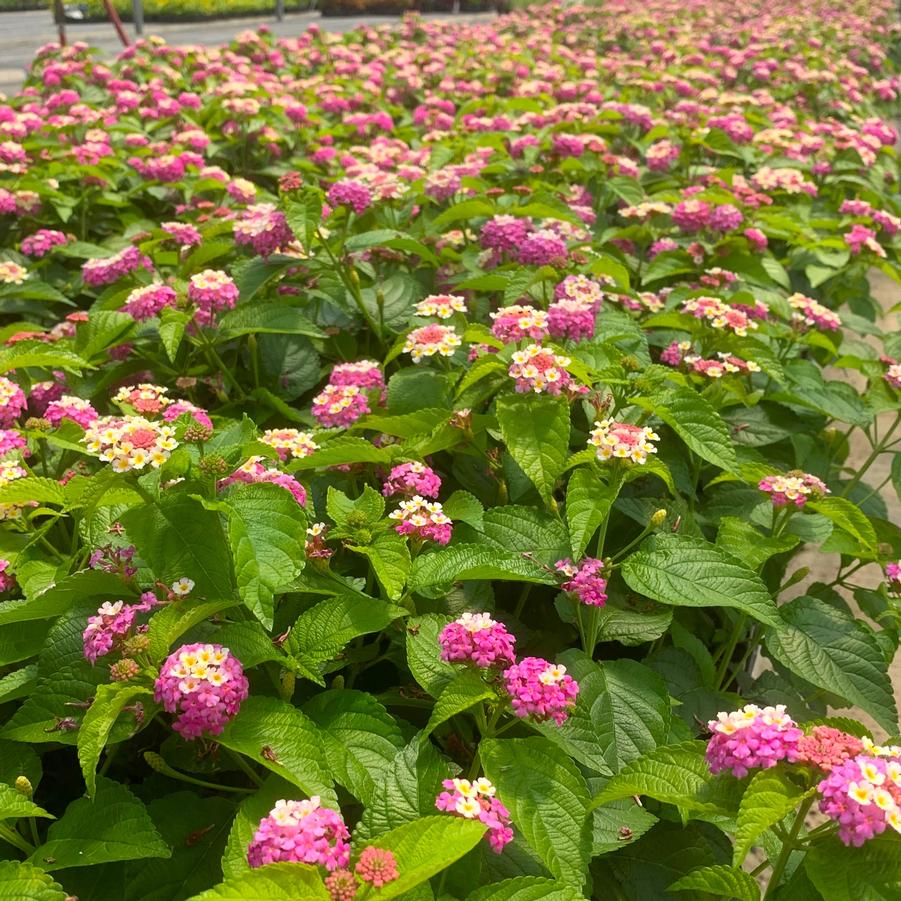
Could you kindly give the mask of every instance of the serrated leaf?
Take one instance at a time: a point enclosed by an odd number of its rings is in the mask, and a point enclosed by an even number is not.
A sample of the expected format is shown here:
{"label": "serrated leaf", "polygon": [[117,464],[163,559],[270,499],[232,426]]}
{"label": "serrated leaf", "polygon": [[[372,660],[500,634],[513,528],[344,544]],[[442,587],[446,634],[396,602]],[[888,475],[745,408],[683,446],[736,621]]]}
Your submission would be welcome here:
{"label": "serrated leaf", "polygon": [[885,658],[875,637],[866,625],[840,610],[816,598],[804,596],[780,607],[782,627],[768,632],[765,638],[767,652],[783,666],[819,688],[842,697],[852,706],[857,705],[872,715],[887,732],[894,734],[898,727],[898,716],[891,684],[886,668]]}
{"label": "serrated leaf", "polygon": [[328,515],[334,522],[338,529],[345,529],[349,516],[354,515],[359,521],[354,525],[373,525],[381,519],[385,511],[385,499],[367,484],[359,498],[352,499],[334,487],[329,486],[327,495],[326,508]]}
{"label": "serrated leaf", "polygon": [[788,778],[782,770],[766,769],[753,775],[742,797],[736,822],[735,842],[733,852],[733,865],[739,867],[755,843],[763,833],[797,807],[806,793]]}
{"label": "serrated leaf", "polygon": [[154,695],[151,689],[127,682],[119,682],[98,686],[93,702],[85,714],[77,733],[77,753],[89,797],[94,797],[96,790],[96,767],[101,754],[107,743],[111,731],[124,707],[138,698],[150,699]]}
{"label": "serrated leaf", "polygon": [[862,549],[869,556],[876,556],[878,539],[874,527],[868,518],[857,505],[842,497],[826,497],[819,500],[809,502],[810,509],[826,517],[836,525],[856,538],[860,543]]}
{"label": "serrated leaf", "polygon": [[804,862],[806,872],[812,883],[828,901],[890,901],[897,898],[901,879],[901,837],[888,828],[884,833],[869,840],[860,848],[845,846],[835,835],[813,844]]}
{"label": "serrated leaf", "polygon": [[348,544],[347,549],[367,557],[379,582],[389,599],[395,600],[401,597],[411,568],[411,558],[407,541],[401,536],[393,532],[377,534],[371,544],[363,546]]}
{"label": "serrated leaf", "polygon": [[0,896],[6,901],[67,901],[70,894],[43,870],[29,863],[12,860],[2,860],[0,864]]}
{"label": "serrated leaf", "polygon": [[534,485],[546,503],[550,504],[556,482],[564,468],[568,451],[570,428],[570,414],[568,404],[564,397],[520,395],[507,395],[498,399],[496,411],[501,432],[508,452]]}
{"label": "serrated leaf", "polygon": [[190,313],[165,307],[161,312],[158,330],[161,342],[170,361],[174,362],[185,333],[186,327],[193,317]]}
{"label": "serrated leaf", "polygon": [[796,536],[784,533],[777,537],[766,536],[750,523],[733,516],[724,516],[719,521],[716,544],[752,568],[756,570],[772,556],[792,550],[800,542]]}
{"label": "serrated leaf", "polygon": [[384,774],[392,767],[395,755],[405,745],[400,728],[382,704],[369,694],[351,689],[322,691],[305,704],[303,710],[318,726],[330,772],[334,778],[365,805],[369,803]]}
{"label": "serrated leaf", "polygon": [[604,788],[591,802],[592,809],[613,800],[635,796],[646,796],[693,811],[708,814],[733,814],[740,794],[740,784],[729,775],[712,776],[705,757],[706,743],[701,741],[688,741],[680,744],[661,746],[625,766],[617,775],[613,776]]}
{"label": "serrated leaf", "polygon": [[414,562],[409,582],[410,590],[417,591],[434,586],[448,585],[453,582],[488,579],[553,584],[556,580],[536,562],[524,556],[481,545],[471,544],[459,544],[420,555]]}
{"label": "serrated leaf", "polygon": [[693,870],[670,885],[668,890],[672,892],[691,891],[706,893],[739,901],[760,901],[760,890],[754,878],[744,871],[735,869],[725,865],[712,865]]}
{"label": "serrated leaf", "polygon": [[[86,570],[65,577],[30,599],[21,601],[11,601],[0,604],[0,625],[55,617],[64,614],[75,605],[89,598],[129,598],[134,594],[118,575],[97,570]],[[96,606],[100,606],[99,599]]]}
{"label": "serrated leaf", "polygon": [[149,641],[148,652],[153,662],[158,662],[167,656],[173,643],[192,627],[218,613],[237,605],[237,601],[227,600],[213,600],[198,602],[186,601],[169,604],[152,616],[149,623],[148,637]]}
{"label": "serrated leaf", "polygon": [[391,849],[397,862],[399,875],[397,879],[381,887],[378,891],[378,897],[385,900],[397,897],[419,885],[457,860],[474,847],[485,833],[485,826],[478,822],[456,817],[435,815],[404,824],[376,838],[372,843],[373,847]]}
{"label": "serrated leaf", "polygon": [[122,516],[121,520],[132,543],[136,546],[139,556],[153,571],[154,576],[167,585],[182,577],[191,578],[195,583],[194,597],[223,598],[232,597],[232,567],[230,555],[223,529],[217,514],[207,510],[197,501],[183,494],[163,495],[157,504],[131,509]]}
{"label": "serrated leaf", "polygon": [[335,802],[332,780],[324,764],[323,748],[319,730],[313,721],[290,703],[266,696],[252,695],[243,702],[237,716],[227,724],[223,733],[215,738],[218,743],[255,761],[296,785],[309,796],[321,795],[326,804]]}
{"label": "serrated leaf", "polygon": [[308,456],[292,462],[288,469],[293,472],[309,470],[324,467],[357,463],[371,463],[390,464],[395,457],[397,448],[392,445],[385,447],[375,447],[369,440],[349,435],[343,435],[323,443],[320,448]]}
{"label": "serrated leaf", "polygon": [[481,502],[469,492],[464,490],[456,490],[443,504],[443,509],[445,513],[451,520],[464,522],[478,529],[482,527],[485,510]]}
{"label": "serrated leaf", "polygon": [[231,492],[221,505],[227,513],[227,533],[231,545],[238,590],[243,601],[265,628],[271,629],[273,624],[275,594],[286,589],[302,571],[305,560],[306,516],[291,494],[277,485],[256,484],[242,486]]}
{"label": "serrated leaf", "polygon": [[582,764],[602,774],[612,774],[620,771],[624,765],[636,759],[665,741],[670,731],[671,707],[664,680],[652,670],[635,661],[624,659],[596,663],[581,651],[570,650],[557,657],[580,686],[575,706],[562,726],[545,724],[538,727],[543,734]]}
{"label": "serrated leaf", "polygon": [[592,853],[593,857],[618,851],[640,838],[659,822],[658,818],[633,799],[629,798],[610,802],[592,811]]}
{"label": "serrated leaf", "polygon": [[439,648],[438,637],[443,628],[451,621],[452,617],[439,614],[430,613],[408,619],[406,626],[406,646],[407,664],[416,682],[433,697],[437,698],[443,690],[454,678],[457,672],[454,666],[442,660],[437,652]]}
{"label": "serrated leaf", "polygon": [[87,366],[86,361],[79,355],[67,350],[29,341],[25,341],[0,349],[0,374],[13,370],[23,369],[31,367],[51,369],[62,369],[66,371],[78,373]]}
{"label": "serrated leaf", "polygon": [[442,781],[450,777],[451,771],[448,761],[440,755],[432,744],[422,742],[417,734],[409,743],[397,752],[390,767],[383,775],[371,803],[364,810],[361,822],[354,833],[355,841],[360,842],[385,833],[391,829],[433,813],[435,809],[435,799],[440,791]]}
{"label": "serrated leaf", "polygon": [[93,799],[79,798],[70,804],[61,818],[49,827],[46,842],[35,851],[29,862],[49,871],[88,866],[117,861],[171,856],[171,851],[157,831],[144,806],[125,786],[103,777],[98,777],[96,794]]}
{"label": "serrated leaf", "polygon": [[503,880],[480,888],[468,896],[466,901],[585,901],[582,893],[572,886],[553,879],[536,876],[522,876]]}
{"label": "serrated leaf", "polygon": [[736,608],[767,625],[779,627],[781,622],[773,600],[761,579],[751,570],[720,548],[701,539],[679,534],[654,536],[645,542],[638,551],[627,558],[622,565],[622,576],[633,591],[665,604],[694,607],[721,606]]}
{"label": "serrated leaf", "polygon": [[496,785],[499,799],[510,809],[513,821],[527,843],[553,874],[565,882],[580,888],[585,882],[591,849],[591,824],[588,815],[589,792],[584,779],[574,764],[552,743],[541,736],[522,739],[498,739],[482,740],[480,754],[486,775]]}
{"label": "serrated leaf", "polygon": [[358,636],[380,631],[396,619],[408,615],[408,611],[374,598],[348,593],[325,599],[303,613],[294,625],[285,646],[289,652],[307,661],[312,665],[331,659],[339,653],[347,643]]}
{"label": "serrated leaf", "polygon": [[[0,820],[17,819],[24,817],[37,817],[54,819],[53,815],[49,813],[29,799],[15,788],[6,784],[0,784]],[[4,896],[0,892],[0,897]]]}
{"label": "serrated leaf", "polygon": [[690,388],[677,387],[667,389],[664,393],[654,396],[651,408],[656,415],[679,436],[689,449],[706,461],[725,470],[733,470],[738,466],[733,444],[727,427],[717,412],[706,399]]}
{"label": "serrated leaf", "polygon": [[482,701],[496,699],[496,692],[486,684],[479,672],[473,669],[466,669],[457,673],[453,680],[446,685],[437,698],[428,722],[422,733],[423,741],[440,725],[456,715],[469,709]]}
{"label": "serrated leaf", "polygon": [[567,487],[566,502],[566,518],[569,529],[574,558],[582,558],[590,540],[599,527],[609,517],[615,495],[610,485],[605,484],[590,467],[580,467],[572,473]]}
{"label": "serrated leaf", "polygon": [[325,334],[295,307],[277,304],[270,301],[263,301],[252,303],[244,303],[225,313],[218,322],[218,330],[223,338],[228,339],[243,335],[267,333],[303,335],[316,338],[324,338]]}
{"label": "serrated leaf", "polygon": [[189,901],[329,901],[330,897],[315,866],[298,863],[275,863],[245,872],[219,885],[192,897]]}
{"label": "serrated leaf", "polygon": [[48,503],[64,506],[66,502],[64,489],[56,480],[37,476],[31,476],[8,483],[0,488],[0,503],[9,504],[23,504],[31,502]]}
{"label": "serrated leaf", "polygon": [[480,532],[480,543],[488,544],[502,551],[513,552],[525,555],[549,567],[568,554],[570,544],[566,529],[559,518],[535,507],[511,505],[490,508],[485,512]]}

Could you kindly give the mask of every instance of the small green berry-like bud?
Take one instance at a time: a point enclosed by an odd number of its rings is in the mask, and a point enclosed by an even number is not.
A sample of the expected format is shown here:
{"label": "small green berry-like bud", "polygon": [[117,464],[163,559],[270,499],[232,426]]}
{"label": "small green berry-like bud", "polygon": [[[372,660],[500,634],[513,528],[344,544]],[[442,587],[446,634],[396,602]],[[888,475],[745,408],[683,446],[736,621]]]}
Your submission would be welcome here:
{"label": "small green berry-like bud", "polygon": [[110,676],[113,682],[127,681],[133,678],[139,673],[140,669],[138,664],[135,660],[126,657],[114,663],[110,667]]}
{"label": "small green berry-like bud", "polygon": [[185,441],[195,443],[200,443],[208,441],[212,438],[213,430],[199,424],[190,426],[186,429],[184,435]]}
{"label": "small green berry-like bud", "polygon": [[228,463],[224,458],[219,455],[209,455],[200,461],[199,468],[204,474],[217,477],[226,475],[230,468]]}
{"label": "small green berry-like bud", "polygon": [[25,428],[28,430],[45,432],[52,430],[52,424],[46,418],[38,417],[29,417],[25,422]]}
{"label": "small green berry-like bud", "polygon": [[148,765],[157,772],[164,772],[169,768],[166,762],[162,756],[155,752],[150,751],[146,751],[143,756]]}
{"label": "small green berry-like bud", "polygon": [[630,355],[626,355],[621,358],[621,364],[626,371],[631,371],[635,372],[640,371],[642,367],[637,357]]}
{"label": "small green berry-like bud", "polygon": [[651,528],[657,528],[664,522],[667,516],[667,511],[664,509],[658,509],[652,516],[649,524]]}
{"label": "small green berry-like bud", "polygon": [[33,797],[33,787],[29,779],[23,775],[19,775],[15,781],[15,787],[18,792],[28,798]]}
{"label": "small green berry-like bud", "polygon": [[143,653],[149,648],[149,637],[145,634],[136,634],[126,639],[123,643],[122,647],[125,654],[129,657]]}

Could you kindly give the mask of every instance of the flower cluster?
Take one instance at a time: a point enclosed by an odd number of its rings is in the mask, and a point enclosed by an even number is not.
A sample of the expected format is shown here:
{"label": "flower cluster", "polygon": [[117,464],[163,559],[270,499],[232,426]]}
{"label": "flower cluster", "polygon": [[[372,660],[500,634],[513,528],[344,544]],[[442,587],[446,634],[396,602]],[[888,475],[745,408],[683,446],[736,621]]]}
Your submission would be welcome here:
{"label": "flower cluster", "polygon": [[304,488],[294,477],[275,468],[265,466],[266,458],[261,456],[252,456],[230,475],[218,483],[218,490],[223,490],[234,484],[242,483],[247,484],[269,483],[277,485],[290,493],[299,506],[306,505],[306,492]]}
{"label": "flower cluster", "polygon": [[302,459],[309,456],[320,447],[313,439],[312,433],[288,428],[266,430],[259,438],[260,442],[274,449],[283,463],[290,458]]}
{"label": "flower cluster", "polygon": [[158,601],[152,591],[144,594],[138,604],[126,604],[121,599],[114,602],[104,602],[93,616],[89,617],[87,625],[83,632],[83,653],[85,658],[93,664],[97,659],[110,653],[116,646],[120,646],[125,637],[132,631],[138,613],[149,611]]}
{"label": "flower cluster", "polygon": [[239,294],[237,286],[231,277],[224,272],[217,270],[207,269],[190,277],[188,288],[188,299],[198,307],[195,319],[200,325],[209,326],[215,322],[215,314],[235,307]]}
{"label": "flower cluster", "polygon": [[798,757],[797,746],[803,735],[801,730],[786,712],[784,705],[761,708],[751,703],[738,711],[718,713],[718,718],[707,723],[712,735],[708,743],[706,755],[711,771],[715,774],[729,769],[736,778],[742,778],[752,769],[760,768],[767,769],[784,760],[792,762]]}
{"label": "flower cluster", "polygon": [[796,311],[792,316],[793,320],[807,327],[818,327],[824,330],[831,331],[838,330],[842,325],[840,316],[813,299],[799,293],[795,293],[788,298],[788,302],[791,308]]}
{"label": "flower cluster", "polygon": [[66,245],[70,240],[69,236],[59,230],[45,229],[40,229],[24,238],[21,243],[21,250],[24,255],[37,259],[45,256],[52,251],[54,247]]}
{"label": "flower cluster", "polygon": [[195,739],[204,734],[218,735],[236,714],[249,692],[249,685],[241,664],[228,649],[216,644],[196,643],[182,646],[167,658],[155,683],[154,699],[168,712],[177,715],[173,723],[173,729],[186,739]]}
{"label": "flower cluster", "polygon": [[821,797],[819,805],[821,812],[838,823],[838,836],[847,845],[858,847],[890,827],[901,834],[901,761],[863,754],[835,765],[818,786]]}
{"label": "flower cluster", "polygon": [[845,761],[855,757],[864,752],[865,746],[862,740],[856,737],[831,726],[819,725],[800,738],[796,746],[796,762],[811,765],[827,773]]}
{"label": "flower cluster", "polygon": [[0,376],[0,426],[8,428],[14,424],[16,419],[23,413],[27,405],[25,395],[19,385],[4,376]]}
{"label": "flower cluster", "polygon": [[594,428],[590,433],[588,444],[596,448],[597,458],[602,461],[614,459],[623,459],[639,464],[647,463],[648,455],[658,452],[653,442],[659,440],[659,436],[650,428],[605,419],[594,423]]}
{"label": "flower cluster", "polygon": [[491,331],[494,336],[504,342],[514,342],[529,338],[538,341],[549,334],[548,319],[548,313],[530,306],[514,305],[502,308],[490,314],[493,321]]}
{"label": "flower cluster", "polygon": [[559,726],[566,720],[579,692],[579,685],[566,671],[566,667],[537,657],[527,657],[503,672],[504,687],[510,699],[514,714],[521,718],[531,717],[540,722],[551,719]]}
{"label": "flower cluster", "polygon": [[758,488],[771,496],[771,500],[774,507],[780,507],[791,505],[802,507],[810,500],[818,500],[831,492],[817,476],[799,471],[793,471],[783,475],[775,475],[767,476],[760,480]]}
{"label": "flower cluster", "polygon": [[87,428],[83,437],[88,453],[99,457],[102,461],[111,463],[115,472],[140,471],[148,465],[156,469],[166,462],[178,445],[173,427],[152,422],[142,417],[126,416],[122,417],[99,417]]}
{"label": "flower cluster", "polygon": [[441,659],[450,662],[470,662],[479,667],[485,668],[497,665],[513,664],[515,660],[514,646],[515,640],[502,623],[496,621],[487,613],[467,613],[462,614],[458,619],[445,626],[439,635],[439,643],[441,647]]}
{"label": "flower cluster", "polygon": [[515,390],[519,393],[547,393],[553,395],[558,395],[572,384],[572,378],[565,367],[571,364],[570,358],[555,353],[552,349],[536,344],[531,344],[523,350],[514,352],[508,371],[509,376],[515,380]]}
{"label": "flower cluster", "polygon": [[390,850],[367,845],[361,853],[354,870],[363,882],[371,884],[374,888],[378,889],[400,877],[396,859]]}
{"label": "flower cluster", "polygon": [[732,331],[736,335],[742,337],[746,336],[749,329],[754,330],[758,328],[757,322],[752,319],[745,311],[724,303],[717,298],[707,297],[696,297],[685,301],[682,305],[682,310],[698,319],[704,320],[709,325],[716,329]]}
{"label": "flower cluster", "polygon": [[279,800],[267,816],[261,820],[248,849],[248,863],[254,868],[277,862],[295,862],[319,865],[330,871],[346,867],[350,858],[349,832],[339,812],[322,806],[318,796],[313,796],[308,800]]}
{"label": "flower cluster", "polygon": [[386,497],[397,495],[420,496],[433,499],[437,498],[442,484],[441,479],[429,466],[418,462],[410,462],[401,464],[392,468],[382,487],[382,494]]}
{"label": "flower cluster", "polygon": [[418,540],[430,540],[444,546],[450,541],[452,530],[452,522],[443,511],[442,505],[437,502],[431,502],[416,494],[411,499],[401,501],[399,508],[389,514],[390,518],[399,521],[394,530],[400,535],[413,537]]}
{"label": "flower cluster", "polygon": [[554,567],[569,580],[561,585],[563,590],[572,594],[583,604],[590,606],[603,606],[607,599],[607,580],[600,575],[604,565],[602,560],[588,557],[582,559],[577,566],[569,557],[557,562]]}
{"label": "flower cluster", "polygon": [[403,347],[403,351],[410,354],[414,363],[420,363],[423,358],[438,355],[451,358],[457,348],[461,346],[462,340],[453,327],[432,324],[415,329],[408,334]]}
{"label": "flower cluster", "polygon": [[435,317],[439,319],[450,319],[455,312],[466,314],[468,310],[465,298],[461,296],[448,294],[430,295],[416,304],[415,309],[417,315],[423,317]]}
{"label": "flower cluster", "polygon": [[371,360],[361,360],[354,362],[337,364],[333,369],[329,377],[329,384],[337,386],[355,386],[364,391],[377,391],[380,399],[384,400],[386,389],[384,378],[378,363]]}
{"label": "flower cluster", "polygon": [[122,386],[112,398],[115,404],[128,406],[137,413],[143,415],[160,413],[173,402],[169,398],[167,388],[149,383],[143,383],[136,385]]}
{"label": "flower cluster", "polygon": [[144,321],[159,315],[166,308],[174,308],[177,301],[177,294],[173,288],[159,283],[155,283],[137,288],[129,293],[121,309],[132,316],[135,320]]}
{"label": "flower cluster", "polygon": [[487,827],[486,837],[491,847],[498,854],[513,838],[509,810],[496,798],[496,787],[485,777],[473,781],[457,778],[444,780],[442,784],[445,790],[438,795],[435,804],[438,809],[468,819],[478,820]]}
{"label": "flower cluster", "polygon": [[312,400],[312,414],[324,428],[346,428],[371,411],[366,393],[355,385],[341,385],[329,384]]}
{"label": "flower cluster", "polygon": [[60,422],[65,419],[71,420],[86,429],[98,418],[98,414],[90,402],[76,396],[63,395],[60,399],[52,402],[48,406],[43,416],[54,426],[59,426]]}
{"label": "flower cluster", "polygon": [[153,267],[152,261],[146,256],[141,253],[137,247],[130,245],[110,257],[90,259],[85,262],[82,267],[82,276],[86,285],[93,287],[101,287],[111,284],[143,267],[150,272]]}
{"label": "flower cluster", "polygon": [[234,234],[236,245],[250,245],[256,254],[266,257],[288,246],[294,239],[294,235],[286,221],[284,213],[276,209],[275,204],[262,203],[249,206],[234,225]]}
{"label": "flower cluster", "polygon": [[333,555],[333,551],[325,545],[325,539],[329,526],[323,522],[316,522],[309,526],[306,531],[305,553],[308,559],[322,559],[326,560]]}

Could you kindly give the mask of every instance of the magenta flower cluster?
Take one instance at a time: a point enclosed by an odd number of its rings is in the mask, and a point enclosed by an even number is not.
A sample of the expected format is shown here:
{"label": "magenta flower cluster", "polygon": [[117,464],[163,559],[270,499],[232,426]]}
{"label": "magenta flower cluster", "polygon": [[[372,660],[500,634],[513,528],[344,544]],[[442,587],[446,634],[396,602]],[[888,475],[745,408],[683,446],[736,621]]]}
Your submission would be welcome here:
{"label": "magenta flower cluster", "polygon": [[254,868],[277,862],[297,862],[322,866],[330,871],[346,867],[350,858],[349,832],[339,811],[322,807],[318,795],[306,800],[279,800],[267,816],[261,820],[248,849],[248,863]]}
{"label": "magenta flower cluster", "polygon": [[760,490],[770,495],[773,506],[778,508],[789,505],[802,507],[810,500],[817,500],[830,493],[824,482],[814,475],[800,471],[793,471],[783,475],[779,474],[764,477],[758,484]]}
{"label": "magenta flower cluster", "polygon": [[236,483],[252,484],[263,483],[270,483],[288,490],[299,506],[304,506],[306,502],[306,492],[304,488],[294,477],[275,468],[266,466],[264,462],[266,458],[259,456],[252,456],[229,476],[219,481],[218,490],[223,490]]}
{"label": "magenta flower cluster", "polygon": [[164,308],[176,306],[177,295],[174,289],[166,285],[155,283],[137,288],[130,292],[122,309],[138,321],[143,321],[159,315]]}
{"label": "magenta flower cluster", "polygon": [[603,606],[607,599],[607,580],[600,575],[604,565],[602,560],[588,557],[582,559],[577,566],[569,557],[557,562],[554,567],[569,580],[562,584],[563,590],[572,594],[583,604],[590,606]]}
{"label": "magenta flower cluster", "polygon": [[14,425],[15,421],[24,411],[26,407],[26,399],[24,393],[18,384],[4,376],[0,376],[0,426],[8,428]]}
{"label": "magenta flower cluster", "polygon": [[515,662],[514,638],[502,623],[496,621],[487,613],[467,613],[462,614],[458,619],[445,626],[439,635],[439,642],[441,646],[441,658],[447,662],[468,663],[484,668],[511,664]]}
{"label": "magenta flower cluster", "polygon": [[551,719],[559,726],[566,720],[579,692],[579,685],[566,671],[566,667],[537,657],[527,657],[503,672],[504,687],[509,696],[514,715],[522,718],[531,717],[540,722]]}
{"label": "magenta flower cluster", "polygon": [[438,497],[442,482],[440,477],[427,465],[417,462],[407,462],[392,468],[382,487],[382,494],[386,497],[397,495],[413,496],[417,495],[434,499]]}
{"label": "magenta flower cluster", "polygon": [[141,268],[152,271],[152,261],[135,246],[130,245],[110,257],[89,259],[82,265],[82,276],[85,284],[94,287],[101,287],[111,284]]}
{"label": "magenta flower cluster", "polygon": [[249,684],[240,662],[228,649],[216,644],[195,643],[182,646],[167,658],[155,683],[154,699],[169,713],[176,715],[172,728],[185,739],[195,739],[205,734],[217,736],[236,714],[249,693]]}
{"label": "magenta flower cluster", "polygon": [[445,779],[442,784],[445,790],[438,795],[435,802],[438,809],[464,818],[482,822],[488,829],[486,837],[494,853],[500,853],[513,838],[509,810],[497,799],[495,786],[486,778],[480,778],[472,782],[467,779]]}
{"label": "magenta flower cluster", "polygon": [[87,625],[83,632],[83,655],[93,665],[99,657],[107,656],[132,631],[138,614],[150,610],[158,602],[153,592],[147,592],[141,595],[141,601],[137,604],[125,604],[121,599],[114,602],[104,602],[93,616],[89,617]]}
{"label": "magenta flower cluster", "polygon": [[718,719],[709,721],[708,726],[712,733],[708,743],[706,755],[711,771],[715,774],[729,769],[736,778],[743,778],[752,769],[767,769],[784,760],[791,762],[797,758],[797,745],[803,735],[802,731],[786,713],[784,705],[761,708],[751,703],[738,711],[718,713]]}
{"label": "magenta flower cluster", "polygon": [[325,387],[312,401],[312,414],[324,428],[347,428],[363,416],[371,412],[368,391],[378,391],[379,400],[384,400],[386,389],[384,379],[378,364],[370,360],[362,360],[357,362],[341,364],[334,367],[329,377],[329,382]]}
{"label": "magenta flower cluster", "polygon": [[209,326],[215,323],[215,314],[234,308],[240,293],[234,281],[226,273],[219,270],[206,269],[192,276],[188,286],[188,299],[198,307],[195,319],[200,325]]}

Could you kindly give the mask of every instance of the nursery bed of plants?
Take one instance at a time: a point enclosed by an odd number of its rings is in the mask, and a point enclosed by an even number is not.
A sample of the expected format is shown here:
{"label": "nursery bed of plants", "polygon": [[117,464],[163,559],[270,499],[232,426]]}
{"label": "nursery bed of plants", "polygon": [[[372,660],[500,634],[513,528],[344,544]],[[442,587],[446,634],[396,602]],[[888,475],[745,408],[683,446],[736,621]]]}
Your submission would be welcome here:
{"label": "nursery bed of plants", "polygon": [[[901,490],[897,455],[883,484],[871,475],[901,439],[901,337],[868,288],[872,269],[900,281],[897,130],[899,26],[891,3],[617,0],[595,7],[547,6],[472,26],[417,21],[334,36],[313,28],[295,40],[248,32],[218,50],[141,41],[112,63],[81,46],[42,49],[22,93],[0,105],[0,898],[96,901],[283,901],[506,901],[695,898],[886,901],[901,893],[901,747],[889,667],[898,646],[901,534],[886,512],[886,493]],[[813,585],[797,557],[812,550],[836,565]],[[850,438],[872,449],[861,466],[848,465]]]}

